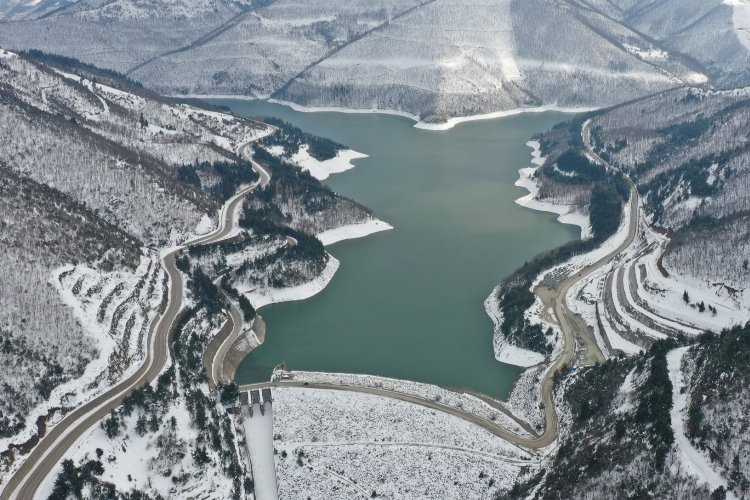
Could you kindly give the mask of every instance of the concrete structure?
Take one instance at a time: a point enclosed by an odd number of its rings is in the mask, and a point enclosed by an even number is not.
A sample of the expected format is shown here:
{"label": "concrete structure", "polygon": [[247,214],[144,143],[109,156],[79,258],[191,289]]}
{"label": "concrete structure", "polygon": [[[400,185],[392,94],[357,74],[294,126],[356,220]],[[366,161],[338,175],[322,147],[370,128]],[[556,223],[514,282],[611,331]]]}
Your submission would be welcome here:
{"label": "concrete structure", "polygon": [[[261,392],[256,389],[249,392],[244,391],[240,393],[241,414],[255,487],[255,500],[278,500],[277,482],[273,449],[273,411],[271,403],[272,398],[270,389],[263,389],[263,398],[261,402]],[[256,402],[259,406],[261,412],[253,412]]]}

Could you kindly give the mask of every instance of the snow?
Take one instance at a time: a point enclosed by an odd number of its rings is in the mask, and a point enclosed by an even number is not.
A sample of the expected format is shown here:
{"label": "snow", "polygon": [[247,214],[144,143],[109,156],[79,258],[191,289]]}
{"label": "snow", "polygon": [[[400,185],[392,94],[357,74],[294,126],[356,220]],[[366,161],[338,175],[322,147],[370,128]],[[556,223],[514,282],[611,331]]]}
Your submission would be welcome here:
{"label": "snow", "polygon": [[455,391],[431,384],[364,374],[333,373],[298,371],[280,371],[274,373],[273,379],[292,379],[296,381],[321,383],[347,387],[367,388],[407,395],[446,406],[455,407],[503,427],[512,432],[522,436],[529,436],[528,432],[496,406],[506,406],[497,400],[494,405],[470,393]]}
{"label": "snow", "polygon": [[8,59],[17,57],[18,56],[14,53],[0,48],[0,59]]}
{"label": "snow", "polygon": [[[419,123],[419,115],[396,110],[382,109],[373,107],[368,109],[358,109],[330,106],[307,106],[288,101],[270,98],[266,100],[271,103],[283,105],[288,107],[298,112],[312,113],[321,112],[328,112],[350,114],[377,114],[392,115],[406,118]],[[224,96],[227,98],[236,98],[236,96]],[[256,100],[256,98],[247,98],[250,100]]]}
{"label": "snow", "polygon": [[528,190],[528,194],[517,199],[516,203],[529,209],[534,210],[555,213],[559,215],[557,220],[561,223],[579,226],[581,229],[581,239],[586,239],[592,236],[589,218],[587,214],[576,208],[569,205],[561,205],[539,200],[537,198],[539,187],[533,177],[539,166],[543,165],[545,159],[541,155],[539,142],[531,141],[526,144],[532,148],[532,162],[538,166],[519,169],[519,178],[514,185]]}
{"label": "snow", "polygon": [[[667,355],[667,364],[673,391],[673,404],[670,412],[671,424],[675,436],[675,440],[679,458],[687,471],[709,485],[712,490],[722,486],[726,489],[728,484],[712,469],[709,459],[695,448],[685,434],[684,420],[687,407],[687,400],[688,394],[685,390],[685,383],[681,367],[682,358],[690,347],[686,346],[672,350]],[[731,492],[727,492],[727,498],[734,498]]]}
{"label": "snow", "polygon": [[623,276],[625,295],[630,307],[654,321],[655,323],[660,324],[679,331],[683,331],[688,334],[697,335],[701,333],[701,329],[697,328],[692,328],[670,320],[670,319],[656,315],[640,306],[631,294],[630,283],[629,267],[626,267]]}
{"label": "snow", "polygon": [[641,332],[655,339],[666,339],[668,336],[639,322],[628,314],[624,305],[620,303],[619,296],[617,292],[617,281],[613,279],[611,284],[612,288],[611,295],[613,304],[616,312],[622,318],[629,330],[636,332]]}
{"label": "snow", "polygon": [[487,120],[512,116],[528,113],[558,112],[565,113],[580,113],[592,111],[600,108],[592,107],[565,107],[552,104],[554,105],[548,105],[535,107],[517,108],[508,110],[479,114],[470,116],[450,118],[444,123],[432,123],[418,122],[414,127],[427,130],[441,131],[448,130],[461,123],[473,121]]}
{"label": "snow", "polygon": [[520,468],[525,465],[536,467],[540,459],[538,454],[531,454],[512,445],[481,428],[457,417],[406,402],[375,395],[319,389],[282,387],[274,389],[274,428],[279,490],[281,498],[346,498],[369,497],[372,491],[385,498],[455,498],[478,499],[491,497],[498,487],[509,488],[514,483]]}
{"label": "snow", "polygon": [[245,295],[257,310],[264,306],[272,304],[302,300],[309,298],[319,293],[329,284],[339,267],[340,262],[332,256],[329,255],[328,262],[320,275],[311,281],[297,286],[284,288],[261,288],[255,287],[251,288],[247,285],[239,285],[238,290]]}
{"label": "snow", "polygon": [[643,59],[648,60],[665,60],[669,57],[669,53],[654,47],[652,47],[645,49],[632,45],[626,43],[622,45],[627,51]]}
{"label": "snow", "polygon": [[207,234],[213,230],[215,226],[215,223],[211,216],[207,214],[203,214],[199,222],[196,226],[195,231],[194,231],[196,235],[203,235]]}
{"label": "snow", "polygon": [[338,151],[335,157],[324,161],[320,161],[310,155],[308,145],[302,145],[297,152],[291,157],[291,161],[310,173],[314,177],[319,180],[326,180],[330,175],[343,172],[355,168],[351,161],[356,159],[369,157],[368,155],[349,149]]}
{"label": "snow", "polygon": [[[19,442],[36,433],[35,422],[38,416],[45,415],[53,407],[76,407],[104,392],[113,382],[110,376],[122,381],[138,369],[143,356],[143,344],[148,327],[155,316],[162,296],[161,283],[161,267],[153,266],[149,271],[149,263],[157,264],[153,258],[143,256],[138,268],[132,273],[122,272],[101,273],[82,265],[77,266],[67,265],[53,271],[48,284],[56,290],[63,302],[70,308],[92,344],[99,354],[89,362],[81,376],[60,385],[51,392],[46,402],[36,407],[27,418],[27,425],[25,429],[8,440],[0,439],[0,449],[11,442]],[[113,320],[114,310],[119,306],[128,304],[127,300],[139,279],[155,278],[154,294],[147,296],[143,289],[127,309],[137,316],[136,321],[132,326],[126,349],[130,362],[123,370],[114,373],[108,359],[117,347],[122,347],[122,337],[114,337],[109,334],[109,327]],[[116,286],[123,284],[123,288],[118,297],[113,300],[101,322],[96,317],[103,300]],[[83,284],[80,294],[74,294],[72,289],[79,279]],[[102,289],[87,298],[86,291],[98,285]],[[48,430],[60,419],[58,415],[57,420],[48,422]],[[61,282],[60,275],[66,272],[70,273]],[[137,334],[139,330],[144,333],[143,338]],[[148,311],[144,317],[141,310]]]}
{"label": "snow", "polygon": [[[414,128],[435,131],[443,131],[451,129],[460,123],[500,118],[527,113],[540,113],[553,111],[567,113],[579,113],[593,111],[599,109],[595,107],[563,107],[555,105],[549,105],[534,107],[522,108],[451,118],[442,123],[423,122],[418,115],[397,110],[376,108],[358,109],[330,106],[325,107],[317,106],[306,106],[291,102],[275,99],[266,99],[272,103],[281,104],[299,112],[333,112],[351,114],[379,114],[401,116],[409,119],[415,122]],[[222,96],[226,98],[241,98],[237,96]]]}
{"label": "snow", "polygon": [[545,359],[545,356],[539,353],[512,345],[507,342],[501,342],[499,347],[495,347],[495,358],[499,361],[504,363],[526,368],[542,363]]}
{"label": "snow", "polygon": [[632,394],[636,386],[640,386],[642,381],[635,381],[636,375],[636,368],[634,367],[628,374],[623,382],[613,403],[614,410],[612,411],[616,414],[625,414],[634,409]]}
{"label": "snow", "polygon": [[609,325],[608,321],[603,319],[602,322],[604,326],[606,335],[612,347],[621,351],[627,354],[635,355],[643,352],[643,348],[625,339]]}
{"label": "snow", "polygon": [[736,35],[740,42],[746,49],[750,51],[750,3],[746,0],[723,0],[723,4],[732,7],[732,24]]}
{"label": "snow", "polygon": [[317,238],[326,246],[345,240],[360,238],[379,232],[393,229],[392,225],[377,219],[373,218],[361,223],[347,225],[325,231],[317,235]]}
{"label": "snow", "polygon": [[527,368],[537,365],[544,361],[545,357],[541,354],[527,349],[515,346],[506,341],[499,327],[501,323],[502,314],[498,306],[494,291],[487,298],[484,303],[485,311],[493,322],[495,334],[493,342],[495,358],[501,362],[512,365]]}
{"label": "snow", "polygon": [[[232,421],[228,418],[220,423],[233,425],[224,428],[221,453],[206,443],[205,436],[197,427],[189,410],[185,391],[177,391],[178,385],[168,400],[145,408],[136,406],[130,415],[117,411],[121,420],[120,433],[112,438],[108,438],[100,421],[89,427],[68,449],[62,458],[73,460],[77,465],[87,460],[96,460],[95,451],[101,448],[104,473],[100,478],[115,485],[120,493],[125,493],[135,487],[147,493],[149,497],[171,498],[198,498],[211,499],[230,498],[233,486],[231,478],[227,478],[225,469],[227,454],[240,453],[238,458],[243,459],[237,436],[243,434],[239,420]],[[51,491],[61,467],[59,462],[41,483],[38,493],[39,498],[46,498]],[[145,433],[136,432],[138,417],[159,418],[159,427],[155,430],[149,426]],[[195,321],[194,327],[207,332],[216,332],[221,325],[220,321],[211,322],[200,316]],[[192,452],[198,447],[206,449],[209,459],[208,464],[198,466]],[[223,408],[217,401],[213,408],[209,407],[213,416],[214,409],[219,411],[220,419],[224,419]],[[204,383],[193,388],[207,396],[209,387]],[[83,498],[89,497],[84,490]]]}
{"label": "snow", "polygon": [[247,441],[247,447],[252,468],[255,487],[255,500],[274,500],[278,499],[276,473],[274,463],[273,438],[273,404],[265,404],[263,413],[258,406],[254,405],[252,417],[243,407],[242,412],[242,421]]}
{"label": "snow", "polygon": [[[670,240],[647,227],[643,230],[648,242],[653,242],[658,245],[655,250],[644,256],[639,262],[645,265],[647,277],[644,283],[637,279],[638,295],[664,316],[693,325],[698,329],[708,329],[717,331],[735,324],[742,324],[750,320],[749,299],[746,293],[741,293],[737,296],[732,296],[724,288],[709,282],[682,275],[670,268],[668,277],[663,276],[658,267],[658,258]],[[702,301],[707,305],[713,305],[718,312],[715,316],[707,310],[701,314],[697,308],[685,304],[682,296],[687,290],[691,305]]]}

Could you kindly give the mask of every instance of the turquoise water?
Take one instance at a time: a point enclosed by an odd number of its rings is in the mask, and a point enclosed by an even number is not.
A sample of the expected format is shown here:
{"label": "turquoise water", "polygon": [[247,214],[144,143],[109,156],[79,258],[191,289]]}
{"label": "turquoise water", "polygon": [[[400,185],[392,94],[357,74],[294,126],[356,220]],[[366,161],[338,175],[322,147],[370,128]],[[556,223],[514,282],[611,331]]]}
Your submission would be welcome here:
{"label": "turquoise water", "polygon": [[238,384],[268,380],[272,367],[284,361],[290,369],[373,374],[436,384],[451,388],[466,389],[505,399],[521,370],[494,360],[491,321],[482,308],[484,300],[498,282],[531,257],[577,237],[579,229],[557,223],[554,215],[526,210],[513,202],[526,191],[514,186],[518,169],[530,165],[530,149],[524,144],[535,134],[571,117],[560,113],[529,114],[487,121],[467,122],[447,131],[433,132],[416,129],[410,120],[388,115],[296,112],[283,106],[262,102],[220,100],[239,115],[279,117],[311,133],[330,138],[370,156],[355,162],[356,168],[325,181],[332,189],[371,208],[377,216],[395,226],[394,230],[332,245],[328,249],[342,264],[326,290],[306,301],[269,306],[261,311],[268,328],[265,344],[246,357],[236,374]]}

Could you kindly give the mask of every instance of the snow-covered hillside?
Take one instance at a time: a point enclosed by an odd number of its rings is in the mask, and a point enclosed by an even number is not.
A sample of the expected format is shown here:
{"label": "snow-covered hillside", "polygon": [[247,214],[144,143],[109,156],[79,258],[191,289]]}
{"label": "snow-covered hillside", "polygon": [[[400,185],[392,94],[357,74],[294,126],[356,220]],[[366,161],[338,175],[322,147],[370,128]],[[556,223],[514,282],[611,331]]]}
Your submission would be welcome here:
{"label": "snow-covered hillside", "polygon": [[32,19],[41,17],[58,9],[66,6],[76,0],[0,0],[0,21],[6,20]]}
{"label": "snow-covered hillside", "polygon": [[[234,1],[174,0],[167,2],[119,0],[102,4],[92,1],[78,2],[43,19],[0,23],[0,43],[15,49],[38,49],[62,54],[126,73],[153,89],[172,94],[228,94],[277,98],[305,105],[401,111],[435,123],[453,117],[540,106],[591,107],[610,105],[678,86],[705,82],[708,70],[724,64],[725,57],[719,51],[704,67],[682,53],[691,54],[692,40],[678,41],[673,37],[641,36],[642,25],[605,5],[594,8],[582,3],[545,0],[497,0],[479,3],[462,0],[420,0],[373,2],[357,0],[335,3],[316,1],[300,4],[291,0],[255,3]],[[719,36],[735,40],[742,32],[743,7],[724,5],[711,27]],[[748,49],[738,41],[732,47],[732,59],[746,61]],[[727,84],[742,78],[738,70],[712,74]],[[680,8],[673,2],[663,8],[672,13]]]}
{"label": "snow-covered hillside", "polygon": [[[202,353],[228,318],[226,300],[240,304],[247,327],[253,322],[256,307],[286,297],[299,288],[320,290],[331,279],[337,264],[315,236],[321,234],[327,242],[390,228],[357,203],[339,196],[308,173],[337,158],[344,147],[282,124],[278,127],[182,103],[156,95],[119,75],[65,59],[0,52],[0,248],[5,259],[0,271],[0,361],[6,369],[0,389],[0,485],[17,470],[30,451],[65,415],[135,372],[146,358],[146,339],[155,318],[167,306],[170,281],[162,265],[163,250],[184,243],[191,235],[208,233],[216,224],[217,209],[242,187],[256,186],[237,208],[240,218],[225,242],[194,248],[176,264],[185,277],[184,310],[170,339],[171,368],[150,386],[137,390],[69,453],[74,462],[64,462],[60,481],[55,482],[56,470],[43,489],[89,496],[114,487],[168,496],[207,494],[219,499],[252,492],[252,477],[239,450],[241,440],[219,400],[225,390],[207,384]],[[105,451],[108,464],[118,460],[128,466],[99,468]],[[289,155],[267,152],[288,147]]]}
{"label": "snow-covered hillside", "polygon": [[[667,354],[676,344],[663,341],[643,355],[622,360],[610,360],[603,365],[589,368],[562,378],[557,391],[557,404],[561,409],[561,441],[557,452],[544,463],[537,474],[521,479],[510,493],[511,498],[625,498],[642,496],[652,498],[709,498],[717,487],[695,474],[694,469],[684,462],[671,422],[671,411],[675,390],[670,382]],[[721,489],[714,498],[724,498]]]}
{"label": "snow-covered hillside", "polygon": [[270,127],[253,122],[164,100],[154,95],[118,89],[96,80],[96,76],[78,76],[6,52],[0,61],[1,87],[5,102],[0,120],[3,152],[9,167],[71,195],[100,212],[101,216],[148,243],[163,244],[178,242],[192,233],[204,214],[213,214],[218,206],[215,200],[175,179],[177,167],[191,163],[236,161],[238,146],[270,132]]}
{"label": "snow-covered hillside", "polygon": [[707,91],[695,89],[681,89],[630,104],[602,114],[592,120],[592,137],[602,155],[615,165],[635,178],[645,198],[645,208],[651,222],[674,232],[663,260],[666,270],[703,283],[709,283],[731,294],[738,294],[750,286],[750,271],[748,265],[750,225],[747,216],[750,210],[750,143],[746,131],[750,125],[750,93],[747,89],[727,91]]}
{"label": "snow-covered hillside", "polygon": [[0,391],[0,444],[3,473],[18,465],[16,453],[25,454],[36,441],[37,430],[52,425],[57,418],[134,370],[143,358],[146,333],[164,298],[166,279],[156,247],[176,244],[207,224],[211,227],[220,201],[178,180],[178,167],[191,162],[238,162],[237,147],[272,130],[266,125],[176,103],[142,91],[134,93],[128,82],[109,77],[96,82],[94,75],[84,72],[77,76],[4,50],[0,51],[0,203],[0,249],[5,261],[0,268],[0,360],[6,369]]}

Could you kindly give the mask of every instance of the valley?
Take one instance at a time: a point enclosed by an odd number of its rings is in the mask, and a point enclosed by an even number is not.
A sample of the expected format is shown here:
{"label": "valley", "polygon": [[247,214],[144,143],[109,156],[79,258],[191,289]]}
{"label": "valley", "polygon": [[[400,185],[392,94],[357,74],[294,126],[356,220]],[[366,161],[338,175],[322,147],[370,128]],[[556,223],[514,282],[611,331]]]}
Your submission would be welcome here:
{"label": "valley", "polygon": [[749,399],[750,321],[750,4],[745,0],[402,0],[295,3],[287,0],[0,0],[0,326],[0,498],[101,499],[231,498],[238,500],[385,498],[399,499],[746,498],[750,493]]}

